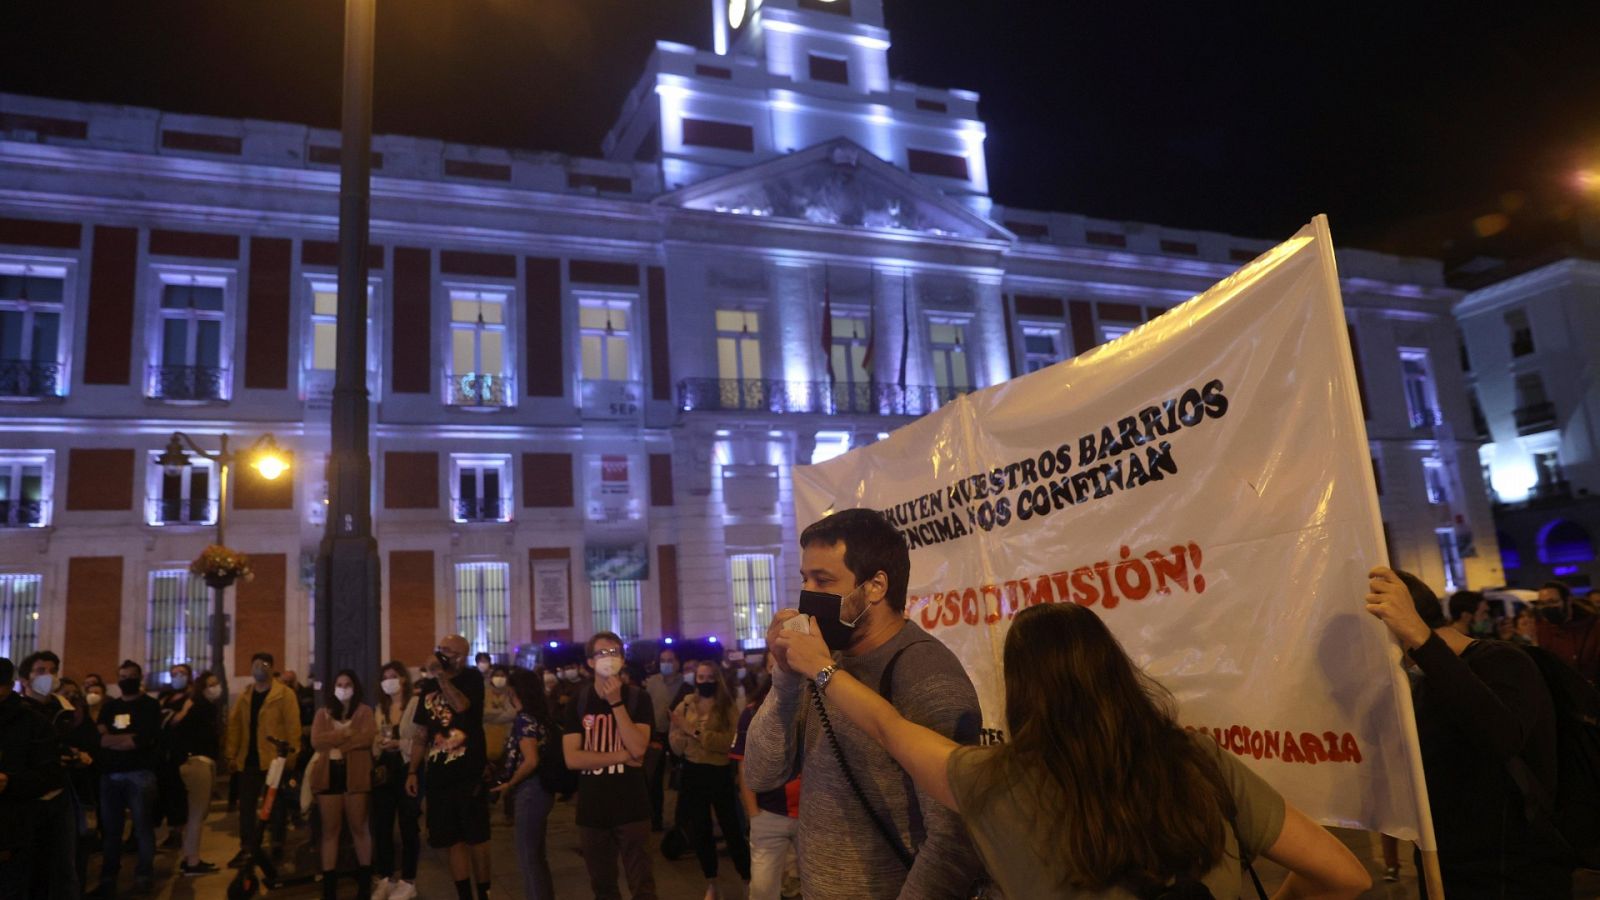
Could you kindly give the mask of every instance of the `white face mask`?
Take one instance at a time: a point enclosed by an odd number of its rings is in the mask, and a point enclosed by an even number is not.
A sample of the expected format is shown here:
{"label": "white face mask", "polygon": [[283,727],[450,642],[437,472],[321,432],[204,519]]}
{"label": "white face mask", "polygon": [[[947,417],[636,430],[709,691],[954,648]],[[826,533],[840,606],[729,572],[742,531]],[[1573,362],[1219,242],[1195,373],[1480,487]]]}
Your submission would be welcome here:
{"label": "white face mask", "polygon": [[558,685],[559,681],[556,675],[547,672],[543,674],[543,679],[546,690],[552,690]]}
{"label": "white face mask", "polygon": [[47,695],[52,694],[56,687],[56,676],[49,673],[44,673],[33,677],[30,683],[30,687],[34,694],[42,695]]}
{"label": "white face mask", "polygon": [[608,656],[594,660],[593,666],[597,675],[601,677],[615,677],[622,669],[623,663],[620,657]]}
{"label": "white face mask", "polygon": [[385,678],[381,683],[381,687],[385,694],[392,696],[396,696],[401,692],[402,684],[400,678]]}
{"label": "white face mask", "polygon": [[346,703],[353,697],[354,691],[352,687],[335,687],[334,692],[336,699],[342,703]]}
{"label": "white face mask", "polygon": [[85,699],[86,704],[92,707],[98,705],[103,701],[104,697],[103,693],[95,692],[86,694]]}
{"label": "white face mask", "polygon": [[488,674],[491,668],[490,664],[486,662],[481,662],[476,665],[477,667],[482,674]]}
{"label": "white face mask", "polygon": [[496,689],[503,689],[506,687],[507,681],[506,677],[502,676],[496,676],[491,679],[492,686]]}
{"label": "white face mask", "polygon": [[576,669],[563,670],[561,677],[569,683],[578,683],[581,679],[581,673]]}
{"label": "white face mask", "polygon": [[692,687],[695,683],[696,677],[695,671],[691,670],[687,670],[682,674],[682,679],[684,683]]}
{"label": "white face mask", "polygon": [[221,698],[222,694],[222,687],[219,685],[213,685],[205,688],[204,695],[208,700],[215,701]]}

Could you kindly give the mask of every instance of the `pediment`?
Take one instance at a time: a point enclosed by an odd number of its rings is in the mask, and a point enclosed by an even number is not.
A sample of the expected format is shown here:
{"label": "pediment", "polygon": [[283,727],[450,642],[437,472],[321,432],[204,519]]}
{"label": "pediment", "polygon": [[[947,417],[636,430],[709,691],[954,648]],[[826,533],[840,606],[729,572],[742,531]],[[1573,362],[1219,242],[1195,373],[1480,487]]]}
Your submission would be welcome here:
{"label": "pediment", "polygon": [[1014,236],[996,224],[847,139],[828,141],[769,162],[701,182],[659,197],[655,203],[686,209],[807,222],[819,225],[1010,241]]}

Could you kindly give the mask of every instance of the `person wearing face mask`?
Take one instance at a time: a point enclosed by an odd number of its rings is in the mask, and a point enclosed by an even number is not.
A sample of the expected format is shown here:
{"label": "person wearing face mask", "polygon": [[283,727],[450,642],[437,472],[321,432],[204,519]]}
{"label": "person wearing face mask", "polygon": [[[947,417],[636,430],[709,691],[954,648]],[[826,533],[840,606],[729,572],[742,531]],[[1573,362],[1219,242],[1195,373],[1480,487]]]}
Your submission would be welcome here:
{"label": "person wearing face mask", "polygon": [[1600,617],[1595,614],[1592,602],[1574,596],[1569,586],[1562,581],[1548,581],[1540,587],[1534,606],[1537,614],[1535,640],[1538,645],[1550,651],[1574,668],[1592,684],[1600,684],[1600,626]]}
{"label": "person wearing face mask", "polygon": [[114,897],[121,861],[124,814],[131,813],[133,833],[138,850],[134,882],[136,892],[151,889],[155,848],[153,817],[161,731],[161,711],[158,703],[143,693],[143,667],[131,660],[124,660],[118,670],[119,699],[108,701],[100,721],[101,747],[96,757],[101,771],[100,796],[100,823],[103,834],[103,852],[99,886],[89,897]]}
{"label": "person wearing face mask", "polygon": [[[35,823],[33,856],[36,874],[49,884],[48,897],[75,897],[78,881],[75,848],[77,814],[77,799],[71,789],[48,792],[41,800],[32,817]],[[40,650],[25,658],[21,667],[24,703],[50,724],[55,740],[56,751],[69,771],[80,765],[80,754],[68,742],[79,714],[62,689],[59,658],[50,650]]]}
{"label": "person wearing face mask", "polygon": [[184,802],[184,809],[169,812],[169,821],[175,829],[182,827],[181,846],[183,854],[180,870],[184,876],[197,876],[217,871],[218,867],[199,858],[200,832],[209,807],[217,760],[220,756],[217,735],[217,708],[203,696],[201,685],[210,677],[209,672],[194,680],[189,665],[179,664],[171,668],[171,691],[161,703],[166,717],[163,729],[169,764],[176,772],[177,789],[173,792]]}
{"label": "person wearing face mask", "polygon": [[671,710],[682,683],[678,670],[678,656],[672,645],[663,645],[657,656],[657,671],[646,678],[643,687],[650,698],[655,715],[651,740],[645,767],[649,786],[652,809],[651,823],[652,831],[663,831],[664,791],[670,752],[668,737]]}
{"label": "person wearing face mask", "polygon": [[486,652],[479,652],[474,658],[474,664],[486,681],[490,678],[494,667],[492,655]]}
{"label": "person wearing face mask", "polygon": [[[734,744],[728,755],[739,767],[737,782],[749,825],[751,872],[748,900],[779,900],[787,883],[794,883],[790,894],[798,894],[797,878],[790,861],[795,858],[799,810],[800,776],[797,772],[781,789],[756,793],[748,788],[742,773],[749,725],[771,691],[769,676],[751,697],[739,720]],[[747,657],[752,665],[762,665],[762,675],[770,676],[770,668],[777,662],[774,657],[751,654]]]}
{"label": "person wearing face mask", "polygon": [[710,819],[714,811],[736,869],[744,882],[750,881],[750,856],[738,810],[730,751],[736,732],[736,707],[726,679],[713,663],[703,661],[696,670],[696,692],[671,712],[670,740],[673,749],[683,760],[677,825],[688,832],[707,882],[706,899],[715,900],[720,896],[717,886],[718,865],[716,844]]}
{"label": "person wearing face mask", "polygon": [[[416,880],[420,846],[420,806],[415,798],[407,795],[404,783],[418,727],[415,722],[418,699],[412,694],[409,670],[400,660],[392,660],[383,666],[375,717],[377,728],[372,806],[373,861],[377,880],[372,900],[411,900],[417,896]],[[400,864],[397,872],[395,858],[395,834],[397,824],[400,838]]]}
{"label": "person wearing face mask", "polygon": [[408,795],[418,797],[421,783],[420,765],[427,764],[425,809],[429,846],[448,850],[449,864],[459,900],[472,900],[474,875],[479,896],[489,896],[490,881],[489,812],[487,790],[483,780],[487,758],[484,733],[485,681],[480,671],[468,663],[470,646],[464,637],[453,633],[441,639],[427,664],[428,678],[422,681],[422,699],[417,708],[415,720],[420,729],[414,743],[405,785]]}
{"label": "person wearing face mask", "polygon": [[[874,900],[900,897],[965,898],[981,876],[981,866],[962,823],[949,808],[921,789],[908,789],[909,780],[886,751],[857,730],[844,728],[825,733],[818,705],[826,709],[826,698],[786,665],[778,639],[796,610],[784,609],[775,616],[765,641],[779,661],[770,693],[748,727],[743,773],[746,786],[757,793],[780,789],[795,773],[802,754],[805,768],[800,794],[801,882],[807,900]],[[839,669],[880,690],[902,716],[961,744],[977,744],[982,721],[976,693],[958,658],[945,646],[903,615],[911,562],[903,537],[878,511],[848,508],[809,525],[800,535],[802,587],[837,597],[838,613],[817,622]],[[850,787],[846,766],[858,783],[875,787],[866,794],[867,806]],[[892,835],[880,831],[879,823],[891,823]]]}
{"label": "person wearing face mask", "polygon": [[321,832],[322,891],[324,900],[337,900],[337,866],[342,824],[348,825],[358,865],[356,879],[358,900],[370,898],[372,883],[372,843],[368,820],[373,768],[373,746],[378,732],[372,709],[364,703],[359,680],[353,670],[341,670],[327,687],[323,705],[318,709],[312,722],[310,743],[317,756],[307,772],[310,788],[317,798]]}
{"label": "person wearing face mask", "polygon": [[46,793],[63,791],[67,783],[52,728],[13,688],[18,672],[9,658],[0,657],[0,897],[32,898],[49,895],[34,891],[48,876],[33,850],[37,835],[34,818],[39,800]]}
{"label": "person wearing face mask", "polygon": [[504,760],[507,737],[516,715],[513,695],[509,687],[508,670],[501,666],[492,666],[487,676],[488,686],[485,697],[484,722],[485,739],[488,761],[492,766],[499,766]]}
{"label": "person wearing face mask", "polygon": [[162,713],[161,762],[157,772],[157,817],[154,824],[159,827],[163,822],[168,826],[167,837],[158,843],[158,850],[171,850],[181,848],[183,831],[187,818],[187,796],[179,771],[180,762],[172,745],[172,723],[177,713],[191,697],[192,668],[185,664],[176,664],[169,668],[167,686],[158,687],[157,700]]}
{"label": "person wearing face mask", "polygon": [[590,637],[585,648],[596,681],[582,687],[568,710],[562,738],[566,766],[580,773],[576,817],[580,845],[595,898],[619,898],[617,861],[620,854],[631,897],[652,900],[656,895],[648,843],[651,808],[643,765],[654,720],[650,697],[643,689],[624,686],[619,677],[623,663],[624,641],[614,633],[601,631]]}
{"label": "person wearing face mask", "polygon": [[499,782],[493,790],[515,805],[515,844],[524,887],[524,896],[530,900],[554,900],[556,895],[547,853],[547,823],[554,800],[543,761],[540,757],[540,749],[552,735],[554,725],[548,715],[541,678],[531,672],[519,669],[511,677],[515,718],[508,735],[505,760]]}
{"label": "person wearing face mask", "polygon": [[[261,826],[258,807],[264,791],[267,771],[277,754],[273,740],[286,742],[290,749],[284,768],[291,772],[302,740],[302,727],[296,695],[288,686],[272,677],[274,657],[265,651],[255,653],[251,660],[252,687],[234,699],[227,721],[225,754],[230,766],[239,773],[239,818],[240,850],[229,865],[237,869],[248,860],[253,849],[260,845],[258,830]],[[286,803],[275,804],[269,815],[274,855],[281,859],[286,839]]]}

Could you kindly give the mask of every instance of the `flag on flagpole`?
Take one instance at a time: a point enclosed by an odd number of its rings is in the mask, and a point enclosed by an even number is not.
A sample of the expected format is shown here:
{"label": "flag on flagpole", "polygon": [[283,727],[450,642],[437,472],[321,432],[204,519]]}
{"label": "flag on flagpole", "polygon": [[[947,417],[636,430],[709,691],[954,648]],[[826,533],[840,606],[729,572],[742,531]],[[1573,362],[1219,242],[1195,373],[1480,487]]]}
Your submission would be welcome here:
{"label": "flag on flagpole", "polygon": [[909,348],[910,325],[908,292],[909,272],[902,272],[902,340],[898,374],[898,386],[903,394],[907,384],[907,363]]}
{"label": "flag on flagpole", "polygon": [[[861,362],[861,367],[867,375],[869,381],[873,381],[872,374],[872,364],[874,357],[876,326],[876,297],[875,292],[869,299],[870,306],[867,338],[865,348]],[[876,272],[874,270],[869,287],[875,288]]]}
{"label": "flag on flagpole", "polygon": [[821,349],[826,361],[828,379],[831,387],[835,379],[832,357],[832,341],[833,343],[829,268],[825,267],[824,304],[822,316],[821,339]]}

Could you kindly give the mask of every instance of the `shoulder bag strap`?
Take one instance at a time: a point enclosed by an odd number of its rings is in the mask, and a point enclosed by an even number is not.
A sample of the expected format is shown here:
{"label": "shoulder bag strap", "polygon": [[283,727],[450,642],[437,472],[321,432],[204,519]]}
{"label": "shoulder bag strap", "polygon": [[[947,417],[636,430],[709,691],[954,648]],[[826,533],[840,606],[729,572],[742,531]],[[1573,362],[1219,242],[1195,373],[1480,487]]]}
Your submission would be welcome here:
{"label": "shoulder bag strap", "polygon": [[905,868],[911,869],[915,857],[901,842],[898,834],[892,826],[884,821],[872,807],[839,745],[824,705],[821,694],[813,682],[809,687],[815,707],[820,715],[820,723],[843,775],[856,799]]}

